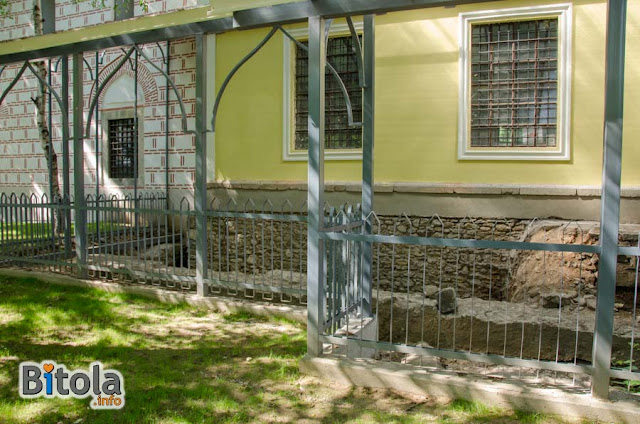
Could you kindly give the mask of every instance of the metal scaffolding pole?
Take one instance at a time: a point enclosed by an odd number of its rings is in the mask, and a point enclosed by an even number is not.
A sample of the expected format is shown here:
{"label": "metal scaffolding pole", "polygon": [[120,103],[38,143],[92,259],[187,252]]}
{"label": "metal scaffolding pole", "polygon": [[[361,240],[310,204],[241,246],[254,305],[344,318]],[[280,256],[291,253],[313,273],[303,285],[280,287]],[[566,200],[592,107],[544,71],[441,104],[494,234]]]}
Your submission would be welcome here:
{"label": "metal scaffolding pole", "polygon": [[73,56],[73,127],[74,149],[74,189],[75,229],[76,249],[78,273],[81,278],[85,278],[87,271],[86,267],[87,261],[87,235],[86,228],[87,218],[86,202],[84,188],[84,151],[83,128],[83,93],[84,89],[83,68],[83,56],[81,52]]}
{"label": "metal scaffolding pole", "polygon": [[138,81],[139,59],[139,52],[136,48],[134,55],[133,69],[134,75],[134,86],[133,90],[134,98],[134,112],[133,116],[134,128],[134,135],[133,139],[134,149],[133,171],[134,209],[134,224],[137,249],[139,253],[140,232],[139,213],[140,206],[138,196],[138,183],[140,170],[139,167],[139,150],[141,147],[139,141],[139,131],[138,106]]}
{"label": "metal scaffolding pole", "polygon": [[[369,236],[372,232],[372,225],[369,216],[373,210],[374,192],[374,106],[375,50],[375,15],[366,15],[364,19],[363,33],[364,37],[363,58],[365,86],[363,92],[363,127],[362,131],[363,149],[362,180],[362,214],[365,221],[363,232]],[[371,316],[372,310],[372,242],[362,242],[362,282],[364,301],[362,313],[366,316]]]}
{"label": "metal scaffolding pole", "polygon": [[206,80],[205,76],[206,68],[206,37],[202,34],[196,34],[196,125],[195,138],[196,168],[194,195],[194,206],[196,214],[196,273],[197,295],[204,296],[204,281],[207,277],[207,224],[206,220],[207,194],[207,187],[206,183],[207,173],[206,119]]}
{"label": "metal scaffolding pole", "polygon": [[[47,158],[49,190],[49,198],[53,203],[53,179],[52,164],[53,142],[53,132],[52,128],[53,120],[52,116],[53,114],[53,97],[50,89],[48,91],[47,97],[48,113],[48,122],[47,122],[49,131],[48,138],[48,142],[50,147],[48,150]],[[50,58],[47,62],[47,81],[50,86],[52,85],[52,62]],[[55,225],[51,226],[52,236],[55,234]],[[59,175],[55,175],[56,180]]]}
{"label": "metal scaffolding pole", "polygon": [[[95,217],[96,235],[98,236],[100,232],[100,214],[98,209],[100,201],[100,159],[99,155],[100,143],[100,136],[98,124],[99,122],[99,105],[97,104],[95,112],[95,145],[94,149],[95,167],[95,188],[96,204],[95,202],[96,210]],[[98,84],[100,59],[100,53],[96,51],[95,54],[95,77],[91,76],[95,81],[96,85]]]}
{"label": "metal scaffolding pole", "polygon": [[[48,138],[49,147],[47,156],[47,160],[49,184],[49,202],[54,203],[57,201],[54,196],[53,182],[53,178],[59,179],[57,172],[54,178],[52,163],[53,163],[53,153],[54,149],[53,138],[53,98],[51,90],[48,90],[47,100],[48,104],[48,127],[49,131]],[[57,222],[58,214],[54,213],[52,215],[51,235],[52,243],[55,243],[56,229],[61,223]],[[52,61],[50,58],[47,62],[47,82],[51,87],[53,82],[52,75]],[[61,111],[62,115],[65,111]]]}
{"label": "metal scaffolding pole", "polygon": [[620,196],[623,120],[625,48],[626,0],[609,0],[608,5],[605,81],[604,137],[600,243],[601,251],[599,262],[596,318],[593,349],[593,360],[594,372],[592,378],[592,396],[601,399],[609,399],[609,371],[611,366],[614,314],[620,209]]}
{"label": "metal scaffolding pole", "polygon": [[71,258],[71,210],[68,208],[70,200],[70,189],[69,138],[69,69],[68,56],[64,55],[61,58],[61,89],[63,106],[61,111],[62,115],[62,153],[63,183],[63,191],[61,204],[67,207],[64,211],[65,220],[64,221],[64,246],[65,258]]}
{"label": "metal scaffolding pole", "polygon": [[323,203],[324,191],[324,174],[325,82],[326,43],[324,31],[325,27],[324,19],[320,17],[309,17],[308,88],[308,132],[309,136],[308,163],[308,260],[307,271],[308,333],[307,354],[312,357],[319,357],[322,352],[322,346],[319,340],[319,332],[322,324],[324,295],[324,247],[320,235],[324,225]]}
{"label": "metal scaffolding pole", "polygon": [[[165,78],[165,148],[164,152],[165,164],[165,182],[164,180],[165,188],[165,205],[166,209],[169,209],[169,146],[170,106],[169,99],[170,88],[169,77]],[[166,64],[165,62],[167,76],[169,76],[171,72],[170,65],[171,67],[170,60],[171,56],[170,49],[170,41],[167,39],[166,50]]]}

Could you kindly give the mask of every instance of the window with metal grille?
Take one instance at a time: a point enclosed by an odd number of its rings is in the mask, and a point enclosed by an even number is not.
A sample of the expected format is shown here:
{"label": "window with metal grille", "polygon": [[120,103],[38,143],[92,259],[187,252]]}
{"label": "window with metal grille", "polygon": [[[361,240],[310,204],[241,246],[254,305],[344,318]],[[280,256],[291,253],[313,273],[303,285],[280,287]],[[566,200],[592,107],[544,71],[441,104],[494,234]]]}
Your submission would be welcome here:
{"label": "window with metal grille", "polygon": [[489,148],[494,147],[557,147],[558,78],[558,18],[471,25],[471,147]]}
{"label": "window with metal grille", "polygon": [[135,128],[134,118],[128,118],[124,119],[114,119],[108,121],[109,153],[109,174],[110,178],[137,178],[137,160],[138,156],[136,148],[136,142],[137,136]]}
{"label": "window with metal grille", "polygon": [[[362,133],[360,127],[349,127],[347,109],[344,96],[334,75],[327,69],[325,73],[325,149],[362,149]],[[345,85],[352,103],[353,120],[357,122],[361,121],[362,113],[362,91],[359,86],[357,61],[354,49],[354,39],[350,36],[329,38],[327,45],[327,61],[335,68]],[[308,53],[297,45],[296,50],[295,75],[295,135],[294,146],[296,150],[308,149]]]}

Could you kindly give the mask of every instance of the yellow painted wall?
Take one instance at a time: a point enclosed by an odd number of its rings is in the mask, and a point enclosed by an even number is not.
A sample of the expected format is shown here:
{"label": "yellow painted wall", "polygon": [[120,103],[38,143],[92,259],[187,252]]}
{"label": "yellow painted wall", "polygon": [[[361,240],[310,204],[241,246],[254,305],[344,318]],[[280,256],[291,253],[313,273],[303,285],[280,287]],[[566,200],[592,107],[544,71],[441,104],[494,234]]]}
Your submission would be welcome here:
{"label": "yellow painted wall", "polygon": [[[228,87],[219,108],[216,126],[216,178],[220,180],[306,180],[307,167],[305,162],[286,162],[282,160],[283,116],[283,45],[282,34],[279,33],[238,72]],[[268,33],[268,29],[218,35],[216,39],[216,88],[220,86],[231,68]],[[355,180],[361,172],[361,162],[339,162],[331,161],[326,164],[327,178],[340,181]]]}
{"label": "yellow painted wall", "polygon": [[[558,3],[541,1],[514,1],[391,13],[376,17],[376,123],[375,176],[376,182],[423,182],[600,185],[601,173],[604,94],[605,1],[578,1],[573,2],[572,153],[570,162],[552,162],[458,161],[457,155],[458,89],[459,85],[458,48],[459,13],[486,8],[503,8]],[[306,162],[286,162],[282,160],[282,38],[280,33],[240,71],[231,83],[221,104],[216,137],[216,177],[220,180],[273,180],[306,181]],[[640,118],[640,66],[640,0],[629,1],[628,22],[623,184],[630,186],[640,185]],[[218,88],[231,67],[268,32],[264,29],[223,34],[217,37],[216,84]],[[327,181],[359,181],[361,174],[361,163],[357,161],[327,161],[325,171]]]}

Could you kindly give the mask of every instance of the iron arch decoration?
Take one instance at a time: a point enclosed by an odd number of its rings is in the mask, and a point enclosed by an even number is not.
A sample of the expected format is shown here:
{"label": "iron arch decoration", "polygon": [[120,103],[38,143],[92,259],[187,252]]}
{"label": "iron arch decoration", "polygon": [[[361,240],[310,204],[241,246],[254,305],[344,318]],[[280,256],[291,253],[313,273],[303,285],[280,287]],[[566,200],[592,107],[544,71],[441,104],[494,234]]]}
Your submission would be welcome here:
{"label": "iron arch decoration", "polygon": [[[130,60],[131,56],[135,53],[144,59],[157,71],[162,74],[175,95],[180,108],[182,133],[187,134],[195,134],[195,130],[188,129],[186,109],[185,110],[184,102],[177,87],[167,72],[153,62],[140,46],[134,45],[126,51],[117,64],[101,82],[95,82],[97,88],[90,103],[87,122],[85,128],[85,138],[89,137],[94,111],[102,93],[109,83],[117,74],[120,69]],[[137,66],[133,66],[135,72],[137,72]],[[165,61],[163,52],[163,63]]]}
{"label": "iron arch decoration", "polygon": [[[295,38],[281,26],[278,25],[273,27],[266,36],[229,71],[218,92],[215,99],[211,120],[211,132],[215,133],[217,116],[221,100],[228,85],[239,69],[261,50],[275,34],[279,31],[296,45],[302,49],[308,52],[308,47]],[[327,61],[326,66],[336,80],[343,95],[347,111],[348,121],[348,126],[353,127],[362,127],[363,122],[354,122],[352,103],[346,85],[333,65]],[[354,41],[356,59],[358,70],[359,86],[364,89],[367,83],[365,79],[362,48],[360,38],[357,33],[353,24],[351,17],[347,17],[350,33]],[[327,20],[325,28],[325,38],[328,39],[332,20]]]}

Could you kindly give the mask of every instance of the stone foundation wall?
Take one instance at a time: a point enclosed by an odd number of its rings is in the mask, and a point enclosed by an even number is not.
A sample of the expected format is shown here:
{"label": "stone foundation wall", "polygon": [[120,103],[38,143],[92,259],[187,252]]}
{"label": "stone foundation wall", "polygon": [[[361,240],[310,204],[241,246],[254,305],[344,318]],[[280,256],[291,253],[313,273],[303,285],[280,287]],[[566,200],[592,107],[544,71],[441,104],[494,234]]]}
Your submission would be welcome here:
{"label": "stone foundation wall", "polygon": [[[437,289],[453,288],[460,298],[473,297],[486,300],[542,301],[545,296],[562,296],[569,301],[578,302],[596,295],[598,255],[554,252],[500,250],[373,244],[374,288],[399,293],[431,293]],[[304,274],[307,260],[306,224],[301,222],[261,221],[238,219],[214,218],[209,221],[209,267],[210,271],[235,272],[242,274],[262,274],[275,270]],[[594,222],[570,223],[558,220],[540,221],[513,219],[406,217],[381,216],[373,228],[374,234],[471,239],[524,241],[572,244],[598,244],[599,226]],[[617,303],[631,309],[633,300],[630,294],[634,289],[636,260],[632,257],[619,257]],[[347,269],[346,243],[334,243],[333,269]],[[621,229],[620,244],[625,245],[637,245],[637,228]],[[190,238],[195,250],[195,230],[191,229]],[[353,243],[347,248],[355,249]]]}
{"label": "stone foundation wall", "polygon": [[[513,271],[516,259],[510,251],[437,247],[408,246],[404,245],[374,245],[374,274],[379,277],[380,289],[393,290],[416,292],[423,291],[429,286],[454,288],[460,297],[468,297],[472,295],[483,298],[504,299],[508,294],[508,277]],[[480,218],[463,218],[451,217],[439,218],[411,217],[380,217],[379,234],[466,239],[499,240],[520,240],[529,221],[515,219],[499,220]]]}
{"label": "stone foundation wall", "polygon": [[[307,228],[305,222],[293,222],[241,219],[213,218],[208,221],[209,270],[216,272],[236,272],[246,274],[262,274],[275,270],[291,271],[299,273],[306,273],[307,251]],[[191,229],[189,238],[195,253],[195,229]],[[195,266],[195,258],[191,258],[192,266]]]}

